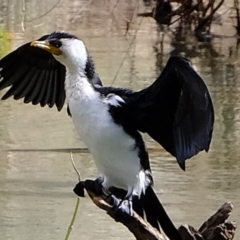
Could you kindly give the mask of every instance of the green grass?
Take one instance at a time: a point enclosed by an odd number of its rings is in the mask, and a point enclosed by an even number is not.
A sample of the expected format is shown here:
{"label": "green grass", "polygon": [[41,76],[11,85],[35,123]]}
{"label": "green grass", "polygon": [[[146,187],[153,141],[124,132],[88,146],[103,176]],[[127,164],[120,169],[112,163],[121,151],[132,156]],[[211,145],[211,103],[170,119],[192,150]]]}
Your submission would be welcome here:
{"label": "green grass", "polygon": [[7,54],[11,49],[11,41],[12,43],[11,38],[12,40],[11,36],[10,32],[9,32],[1,26],[0,27],[0,58],[1,58]]}

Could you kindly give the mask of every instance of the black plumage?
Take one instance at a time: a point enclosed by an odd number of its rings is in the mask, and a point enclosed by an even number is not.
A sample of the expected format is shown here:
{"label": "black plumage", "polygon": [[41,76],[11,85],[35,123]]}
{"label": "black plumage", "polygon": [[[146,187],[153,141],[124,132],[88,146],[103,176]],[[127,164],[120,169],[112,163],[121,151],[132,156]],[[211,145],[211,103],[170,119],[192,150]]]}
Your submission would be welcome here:
{"label": "black plumage", "polygon": [[125,129],[133,129],[148,133],[153,139],[159,143],[176,158],[181,168],[185,170],[185,160],[192,157],[202,150],[208,151],[211,142],[214,120],[214,110],[210,95],[204,82],[192,67],[190,62],[184,58],[175,56],[170,58],[162,73],[154,83],[147,88],[137,92],[134,92],[128,89],[123,89],[108,87],[98,87],[95,89],[105,96],[112,93],[120,96],[126,103],[120,103],[121,107],[110,106],[110,111],[117,124],[121,124]]}
{"label": "black plumage", "polygon": [[[38,48],[31,47],[28,42],[0,60],[0,74],[1,78],[0,85],[0,90],[10,86],[10,89],[6,92],[2,98],[4,100],[12,96],[16,99],[24,98],[25,103],[33,102],[34,105],[40,103],[42,107],[47,104],[51,107],[55,104],[60,111],[62,109],[65,99],[64,85],[66,69],[62,64],[56,61],[52,55],[48,52]],[[46,40],[50,35],[45,35],[38,40]]]}

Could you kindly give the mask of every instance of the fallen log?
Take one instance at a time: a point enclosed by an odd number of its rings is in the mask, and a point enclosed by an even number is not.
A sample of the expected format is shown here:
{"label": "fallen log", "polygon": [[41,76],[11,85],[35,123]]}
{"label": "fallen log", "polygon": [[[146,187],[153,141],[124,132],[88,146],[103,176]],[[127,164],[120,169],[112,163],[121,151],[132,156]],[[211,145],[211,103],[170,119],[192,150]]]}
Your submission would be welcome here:
{"label": "fallen log", "polygon": [[[178,229],[183,240],[232,240],[234,237],[236,229],[236,222],[232,221],[227,221],[230,215],[233,210],[233,205],[229,202],[222,205],[215,213],[204,222],[198,230],[192,226],[185,224],[186,225],[181,225]],[[118,218],[114,212],[110,199],[106,199],[106,196],[99,195],[87,188],[83,181],[81,184],[77,184],[74,191],[78,196],[83,197],[84,195],[84,189],[85,189],[93,202],[96,206],[105,211],[112,218],[117,222],[121,223],[134,235],[137,240],[169,240],[165,234],[152,227],[147,221],[140,217],[137,213],[133,212],[133,215],[128,217],[127,221]]]}

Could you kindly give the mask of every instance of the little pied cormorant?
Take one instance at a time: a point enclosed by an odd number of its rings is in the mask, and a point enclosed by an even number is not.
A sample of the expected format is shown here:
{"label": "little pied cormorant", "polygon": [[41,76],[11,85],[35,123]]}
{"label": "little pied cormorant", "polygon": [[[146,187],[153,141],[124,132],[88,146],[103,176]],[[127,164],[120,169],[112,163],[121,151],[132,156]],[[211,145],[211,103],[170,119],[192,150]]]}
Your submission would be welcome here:
{"label": "little pied cormorant", "polygon": [[82,40],[73,35],[63,32],[56,31],[30,43],[23,45],[0,60],[0,90],[10,87],[2,98],[4,100],[11,96],[15,99],[24,98],[25,103],[39,104],[43,107],[47,104],[50,108],[55,105],[60,112],[66,99],[68,104],[68,111],[72,118],[78,132],[90,151],[95,161],[103,187],[107,189],[114,187],[126,190],[126,199],[133,199],[133,208],[143,217],[143,209],[147,219],[154,227],[159,228],[158,222],[170,239],[177,240],[182,239],[171,222],[151,187],[153,183],[147,149],[140,132],[147,133],[167,151],[175,157],[180,167],[185,170],[185,160],[192,157],[202,150],[208,151],[212,136],[214,117],[213,105],[207,88],[203,81],[193,68],[189,60],[181,57],[170,57],[162,73],[152,85],[140,91],[133,91],[128,89],[109,87],[103,87],[100,80],[95,72],[93,62]]}

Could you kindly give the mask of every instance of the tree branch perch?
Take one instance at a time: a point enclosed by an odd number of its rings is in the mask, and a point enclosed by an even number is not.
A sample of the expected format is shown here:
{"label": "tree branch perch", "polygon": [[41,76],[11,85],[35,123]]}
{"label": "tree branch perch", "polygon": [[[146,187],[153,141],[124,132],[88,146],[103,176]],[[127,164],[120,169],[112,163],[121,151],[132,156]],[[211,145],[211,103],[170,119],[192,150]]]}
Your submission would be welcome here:
{"label": "tree branch perch", "polygon": [[[233,205],[229,202],[222,205],[215,213],[204,222],[198,230],[193,227],[189,225],[181,225],[178,229],[183,240],[232,240],[234,237],[236,229],[236,222],[226,221],[230,215],[233,209]],[[165,235],[165,234],[160,232],[139,216],[137,213],[133,212],[133,215],[128,217],[127,221],[122,219],[118,219],[111,204],[111,200],[103,196],[98,195],[94,192],[86,188],[85,182],[82,182],[80,189],[78,183],[73,191],[79,196],[84,196],[83,187],[87,192],[94,204],[101,209],[107,212],[107,214],[117,222],[121,223],[134,235],[137,240],[169,240]]]}

